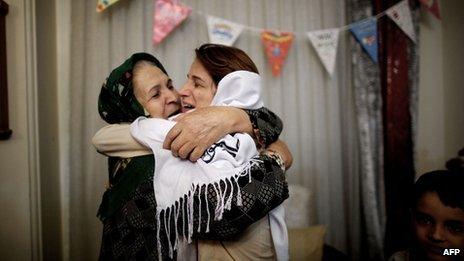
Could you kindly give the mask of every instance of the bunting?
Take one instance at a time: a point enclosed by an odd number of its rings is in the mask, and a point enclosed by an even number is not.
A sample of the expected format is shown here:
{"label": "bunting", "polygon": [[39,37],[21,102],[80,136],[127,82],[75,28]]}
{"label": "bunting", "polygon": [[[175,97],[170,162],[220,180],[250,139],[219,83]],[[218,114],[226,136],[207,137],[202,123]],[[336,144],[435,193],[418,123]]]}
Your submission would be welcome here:
{"label": "bunting", "polygon": [[[336,28],[303,32],[308,38],[329,75],[334,74],[338,45],[339,33],[348,29],[362,46],[365,51],[376,64],[378,60],[377,20],[385,15],[396,23],[401,30],[415,43],[417,39],[415,33],[411,10],[407,0],[403,0],[385,11],[374,16],[354,23]],[[272,29],[266,30],[233,22],[222,18],[205,14],[199,11],[194,12],[199,15],[205,17],[209,39],[211,43],[233,46],[244,30],[260,33],[266,56],[271,67],[273,76],[280,75],[294,38],[294,32],[282,32]],[[160,43],[191,14],[192,9],[181,3],[181,0],[154,0],[153,39],[155,45]],[[432,14],[441,19],[438,0],[419,0]],[[101,12],[119,0],[97,0],[97,11]]]}
{"label": "bunting", "polygon": [[430,12],[437,18],[441,20],[440,10],[438,0],[420,0],[420,1],[427,9]]}
{"label": "bunting", "polygon": [[207,16],[208,33],[210,42],[216,44],[220,44],[230,46],[232,46],[243,30],[243,26],[217,17],[211,16]]}
{"label": "bunting", "polygon": [[407,0],[403,0],[390,8],[386,11],[387,16],[395,22],[405,33],[413,42],[416,42],[416,38],[412,20],[411,12]]}
{"label": "bunting", "polygon": [[177,1],[169,0],[155,0],[154,8],[153,33],[153,43],[158,44],[189,16],[192,9],[188,7]]}
{"label": "bunting", "polygon": [[362,46],[364,50],[368,53],[372,60],[376,63],[378,62],[378,51],[377,28],[377,20],[375,17],[371,17],[371,18],[355,23],[350,26],[350,30],[353,34],[357,40]]}
{"label": "bunting", "polygon": [[98,13],[102,12],[110,6],[119,1],[120,0],[98,0],[97,4],[97,8],[96,9]]}
{"label": "bunting", "polygon": [[330,29],[314,31],[308,32],[307,35],[323,64],[329,74],[332,75],[334,70],[338,44],[339,28],[333,28],[335,29]]}
{"label": "bunting", "polygon": [[283,65],[287,56],[293,40],[293,34],[289,32],[282,32],[276,33],[269,31],[264,31],[261,33],[261,37],[265,50],[265,52],[272,69],[272,74],[276,77],[280,75]]}

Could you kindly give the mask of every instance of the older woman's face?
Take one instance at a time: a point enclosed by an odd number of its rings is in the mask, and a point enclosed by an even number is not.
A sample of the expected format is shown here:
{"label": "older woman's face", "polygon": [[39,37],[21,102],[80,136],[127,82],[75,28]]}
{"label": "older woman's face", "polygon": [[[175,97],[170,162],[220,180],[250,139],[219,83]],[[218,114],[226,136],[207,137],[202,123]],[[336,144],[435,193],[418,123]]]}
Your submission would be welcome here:
{"label": "older woman's face", "polygon": [[196,58],[191,66],[189,71],[187,75],[187,81],[179,92],[181,97],[182,113],[195,108],[200,108],[209,106],[216,92],[217,88],[209,74],[200,62]]}
{"label": "older woman's face", "polygon": [[180,108],[179,95],[172,85],[172,80],[157,67],[150,65],[143,65],[134,72],[133,81],[134,95],[138,101],[152,117],[159,118],[166,118],[178,112]]}

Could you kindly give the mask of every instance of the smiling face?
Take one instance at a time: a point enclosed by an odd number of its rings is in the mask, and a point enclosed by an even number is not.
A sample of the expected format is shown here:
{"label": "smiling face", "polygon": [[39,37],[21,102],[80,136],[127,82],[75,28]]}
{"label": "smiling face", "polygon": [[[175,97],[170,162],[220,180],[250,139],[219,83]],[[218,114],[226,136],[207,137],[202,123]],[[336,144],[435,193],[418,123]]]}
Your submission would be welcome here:
{"label": "smiling face", "polygon": [[450,256],[444,256],[443,254],[445,249],[461,249],[461,255],[464,250],[464,211],[460,208],[454,208],[444,205],[436,192],[425,192],[417,203],[416,207],[413,214],[413,224],[416,238],[421,249],[426,255],[429,260],[450,260]]}
{"label": "smiling face", "polygon": [[189,71],[187,75],[187,80],[183,87],[179,92],[181,98],[182,108],[182,112],[185,112],[195,108],[199,108],[206,107],[210,105],[217,90],[217,87],[210,75],[199,61],[198,59],[195,59],[191,66]]}
{"label": "smiling face", "polygon": [[151,117],[158,118],[166,118],[178,112],[180,108],[178,92],[174,89],[171,79],[157,67],[145,61],[141,61],[134,66],[133,75],[133,83],[134,95],[143,108],[149,113]]}

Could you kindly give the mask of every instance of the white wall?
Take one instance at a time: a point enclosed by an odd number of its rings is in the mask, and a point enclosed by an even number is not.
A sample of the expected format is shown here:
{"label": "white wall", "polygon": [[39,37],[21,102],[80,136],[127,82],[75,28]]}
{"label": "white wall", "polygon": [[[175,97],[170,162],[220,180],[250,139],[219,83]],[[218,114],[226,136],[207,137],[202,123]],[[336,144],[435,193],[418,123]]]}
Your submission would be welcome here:
{"label": "white wall", "polygon": [[8,0],[9,8],[9,13],[6,18],[8,76],[9,108],[10,128],[14,131],[10,140],[0,141],[0,204],[1,208],[0,215],[0,255],[2,260],[40,260],[39,221],[37,200],[37,162],[36,151],[37,147],[35,131],[34,102],[32,98],[34,95],[33,74],[34,62],[32,48],[34,42],[30,38],[32,13],[31,1],[23,0]]}
{"label": "white wall", "polygon": [[457,151],[464,146],[464,88],[462,84],[464,73],[464,67],[462,63],[464,59],[464,49],[461,45],[464,41],[464,1],[456,0],[441,1],[442,21],[438,20],[429,13],[423,10],[420,26],[421,33],[420,38],[420,66],[419,107],[417,139],[417,152],[416,165],[417,173],[421,174],[431,170],[443,168],[446,161],[451,158],[457,156]]}

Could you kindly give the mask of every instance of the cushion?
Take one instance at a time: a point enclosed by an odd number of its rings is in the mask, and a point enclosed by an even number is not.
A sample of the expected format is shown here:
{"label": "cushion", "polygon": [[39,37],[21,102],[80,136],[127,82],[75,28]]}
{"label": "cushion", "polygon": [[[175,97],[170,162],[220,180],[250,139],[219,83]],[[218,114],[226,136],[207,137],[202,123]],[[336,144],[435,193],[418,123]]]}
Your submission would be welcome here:
{"label": "cushion", "polygon": [[291,184],[293,185],[289,185],[289,198],[283,203],[286,212],[285,217],[285,221],[288,228],[305,228],[310,227],[311,224],[314,224],[315,217],[313,217],[314,213],[313,208],[314,205],[311,192],[309,189],[302,186]]}
{"label": "cushion", "polygon": [[289,229],[289,248],[290,260],[306,260],[317,261],[322,260],[324,240],[324,237],[326,233],[326,229],[325,226],[320,225],[318,226],[314,226],[307,228],[297,228]]}

